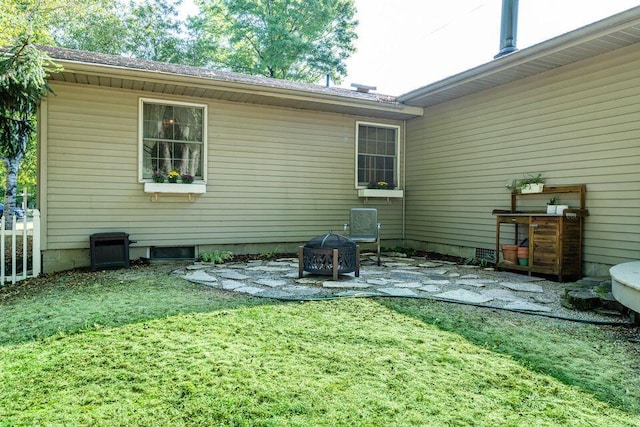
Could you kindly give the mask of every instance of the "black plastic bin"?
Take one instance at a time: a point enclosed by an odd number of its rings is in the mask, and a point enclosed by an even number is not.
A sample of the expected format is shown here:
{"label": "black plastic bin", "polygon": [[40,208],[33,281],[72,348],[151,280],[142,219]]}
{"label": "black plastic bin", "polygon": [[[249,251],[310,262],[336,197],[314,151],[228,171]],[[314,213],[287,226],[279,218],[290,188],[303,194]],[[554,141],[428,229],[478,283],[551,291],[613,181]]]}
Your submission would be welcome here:
{"label": "black plastic bin", "polygon": [[90,236],[91,270],[95,271],[99,269],[124,268],[129,268],[130,264],[129,257],[129,248],[130,242],[128,234],[123,232],[111,232],[107,233],[97,233]]}

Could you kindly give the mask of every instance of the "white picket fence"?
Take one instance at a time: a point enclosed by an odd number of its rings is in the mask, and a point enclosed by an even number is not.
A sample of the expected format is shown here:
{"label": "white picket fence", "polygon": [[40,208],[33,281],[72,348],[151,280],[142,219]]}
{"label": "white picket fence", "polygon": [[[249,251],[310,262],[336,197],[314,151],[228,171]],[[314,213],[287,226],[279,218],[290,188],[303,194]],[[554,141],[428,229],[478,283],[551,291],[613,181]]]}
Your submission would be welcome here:
{"label": "white picket fence", "polygon": [[[40,235],[40,212],[34,208],[32,217],[29,217],[25,214],[23,218],[19,219],[15,216],[13,218],[13,227],[8,230],[5,229],[6,219],[4,215],[0,221],[0,252],[2,255],[0,258],[0,285],[10,281],[12,284],[30,277],[37,277],[41,272]],[[22,243],[21,247],[22,251],[21,258],[22,268],[20,273],[17,273],[19,261],[18,254],[18,243],[20,239]],[[30,254],[32,261],[29,269],[28,260]],[[7,252],[7,246],[9,243],[11,250],[9,255]],[[31,245],[28,244],[28,236],[31,236]],[[9,265],[11,269],[9,274],[7,273]],[[28,253],[31,248],[31,254]]]}

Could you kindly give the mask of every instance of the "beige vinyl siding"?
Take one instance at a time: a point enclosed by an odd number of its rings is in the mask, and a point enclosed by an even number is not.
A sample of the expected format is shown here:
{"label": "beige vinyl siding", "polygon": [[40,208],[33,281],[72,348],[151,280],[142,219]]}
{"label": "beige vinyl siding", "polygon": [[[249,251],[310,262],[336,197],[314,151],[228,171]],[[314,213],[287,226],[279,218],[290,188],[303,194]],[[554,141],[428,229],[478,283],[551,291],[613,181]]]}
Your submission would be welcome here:
{"label": "beige vinyl siding", "polygon": [[[504,184],[527,173],[542,173],[549,185],[587,183],[587,207],[591,215],[584,222],[584,259],[588,263],[609,265],[635,259],[640,255],[640,102],[640,46],[636,45],[511,84],[425,109],[424,117],[409,121],[407,125],[407,225],[407,239],[430,243],[469,247],[493,248],[495,244],[495,222],[491,212],[494,208],[509,208],[509,194]],[[533,201],[538,209],[544,209],[546,198]],[[565,200],[576,207],[576,201]]]}
{"label": "beige vinyl siding", "polygon": [[[47,193],[41,196],[46,204],[46,248],[50,250],[88,248],[90,235],[97,232],[124,231],[141,247],[162,246],[304,242],[313,236],[331,231],[341,232],[350,208],[363,205],[354,186],[355,162],[355,123],[360,117],[183,97],[157,96],[160,100],[204,103],[208,105],[208,163],[207,192],[190,202],[186,195],[159,194],[159,200],[154,202],[138,180],[138,99],[152,97],[149,93],[66,84],[53,84],[56,94],[47,101],[47,122],[48,126],[46,164]],[[392,204],[370,201],[369,205],[378,207],[385,239],[402,239],[402,202],[395,200]]]}

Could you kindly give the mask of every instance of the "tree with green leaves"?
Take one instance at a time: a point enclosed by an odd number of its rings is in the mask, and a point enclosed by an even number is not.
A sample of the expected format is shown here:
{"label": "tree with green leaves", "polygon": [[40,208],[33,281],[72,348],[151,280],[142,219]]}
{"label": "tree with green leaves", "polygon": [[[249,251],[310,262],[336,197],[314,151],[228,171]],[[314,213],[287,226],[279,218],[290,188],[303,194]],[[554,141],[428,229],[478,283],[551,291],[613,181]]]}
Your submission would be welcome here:
{"label": "tree with green leaves", "polygon": [[[82,34],[78,31],[76,35],[85,39],[94,39],[100,37],[104,33],[109,34],[112,30],[114,22],[108,15],[117,10],[116,0],[0,0],[0,46],[10,46],[19,44],[21,40],[28,36],[31,43],[52,45],[61,44],[56,39],[68,31],[69,26],[76,26],[88,31]],[[104,24],[96,29],[96,25],[86,25],[87,22],[95,23],[100,22]]]}
{"label": "tree with green leaves", "polygon": [[5,196],[5,212],[7,216],[7,227],[11,226],[12,216],[16,206],[17,185],[18,173],[21,160],[25,154],[29,140],[33,138],[36,130],[35,116],[38,102],[45,97],[52,91],[47,82],[47,75],[51,72],[57,71],[57,68],[47,55],[27,42],[0,52],[0,150],[6,169]]}
{"label": "tree with green leaves", "polygon": [[180,19],[178,10],[181,0],[80,0],[0,0],[0,10],[5,9],[10,13],[0,13],[0,46],[15,45],[18,39],[28,36],[32,43],[43,44],[109,54],[120,55],[165,62],[179,63],[184,56],[184,46],[185,22]]}
{"label": "tree with green leaves", "polygon": [[201,12],[199,16],[190,20],[192,48],[189,60],[195,65],[227,69],[237,72],[305,82],[316,82],[328,74],[336,82],[346,75],[346,59],[355,51],[354,42],[357,37],[356,32],[355,8],[353,0],[197,0]]}
{"label": "tree with green leaves", "polygon": [[180,35],[185,33],[184,22],[180,20],[178,11],[181,1],[172,2],[164,0],[145,0],[141,2],[131,1],[129,5],[129,13],[125,20],[127,31],[125,42],[125,53],[133,57],[163,62],[182,63],[185,52],[186,40]]}
{"label": "tree with green leaves", "polygon": [[184,53],[184,22],[179,19],[178,8],[182,1],[168,0],[151,0],[122,2],[117,0],[93,0],[97,1],[91,7],[87,5],[80,19],[72,17],[58,23],[52,28],[54,44],[58,46],[103,53],[129,56],[137,58],[165,62],[180,63]]}

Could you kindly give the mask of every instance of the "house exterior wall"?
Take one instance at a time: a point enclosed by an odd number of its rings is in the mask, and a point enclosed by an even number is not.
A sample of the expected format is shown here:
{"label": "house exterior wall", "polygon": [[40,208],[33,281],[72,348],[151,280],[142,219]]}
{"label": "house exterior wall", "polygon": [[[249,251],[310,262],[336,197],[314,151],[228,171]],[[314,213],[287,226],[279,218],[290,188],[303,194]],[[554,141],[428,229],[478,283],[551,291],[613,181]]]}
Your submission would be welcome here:
{"label": "house exterior wall", "polygon": [[[54,82],[55,96],[50,96],[41,109],[42,131],[40,153],[40,205],[43,212],[44,272],[89,265],[89,236],[94,233],[117,231],[127,232],[136,243],[131,247],[131,257],[147,256],[147,248],[154,246],[195,246],[202,250],[225,247],[241,251],[273,249],[290,250],[314,236],[331,231],[341,232],[350,208],[364,205],[355,188],[355,124],[357,120],[398,125],[402,122],[344,115],[210,100]],[[143,191],[143,184],[138,181],[138,101],[140,97],[208,104],[208,170],[206,194],[198,195],[191,202],[186,195],[160,194],[157,201]],[[370,200],[367,205],[379,208],[379,218],[383,225],[382,238],[390,241],[402,239],[402,200],[396,200],[389,204],[380,199]]]}
{"label": "house exterior wall", "polygon": [[[637,259],[640,253],[640,100],[640,45],[635,45],[509,84],[425,109],[423,117],[410,120],[407,124],[406,221],[406,242],[426,249],[472,257],[476,248],[495,249],[495,220],[492,209],[509,209],[509,194],[506,183],[529,174],[542,173],[548,185],[587,184],[586,204],[590,214],[585,220],[583,257],[587,274],[607,274],[611,265]],[[534,200],[532,205],[543,210],[547,199]],[[561,194],[560,199],[575,207],[576,200],[565,200]]]}

